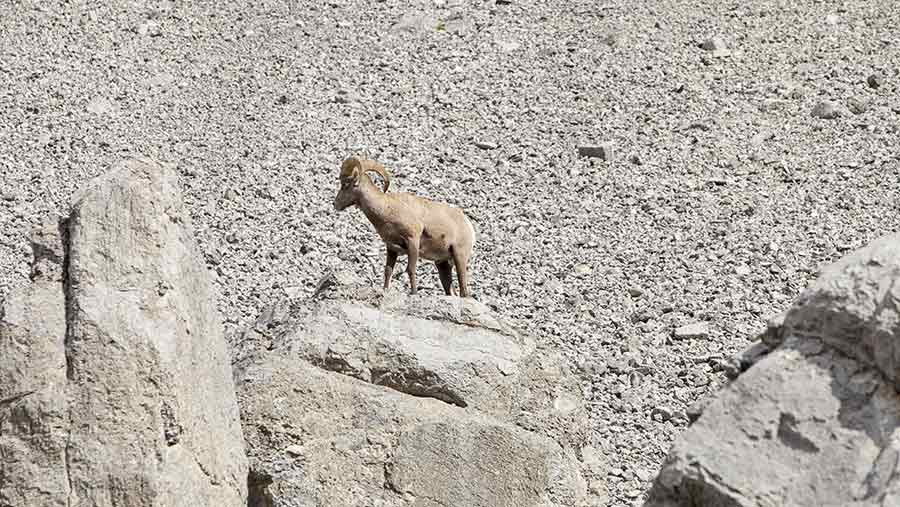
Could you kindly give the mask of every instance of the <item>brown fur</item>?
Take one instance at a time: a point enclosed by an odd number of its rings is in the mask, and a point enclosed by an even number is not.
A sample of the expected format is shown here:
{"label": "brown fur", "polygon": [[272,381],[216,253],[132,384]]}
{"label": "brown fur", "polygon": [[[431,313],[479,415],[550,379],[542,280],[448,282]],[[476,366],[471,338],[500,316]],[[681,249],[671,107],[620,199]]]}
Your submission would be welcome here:
{"label": "brown fur", "polygon": [[[383,286],[387,290],[398,255],[408,255],[409,260],[407,268],[412,294],[417,290],[415,268],[419,257],[434,261],[437,265],[443,289],[447,295],[452,295],[452,270],[456,268],[461,298],[468,296],[468,264],[474,248],[475,238],[474,229],[465,214],[458,208],[407,193],[386,193],[391,178],[385,168],[374,160],[351,157],[343,161],[340,175],[341,187],[333,204],[338,211],[353,205],[358,206],[373,225],[386,245],[387,255]],[[378,173],[384,181],[384,189],[379,189],[366,174],[370,171]]]}

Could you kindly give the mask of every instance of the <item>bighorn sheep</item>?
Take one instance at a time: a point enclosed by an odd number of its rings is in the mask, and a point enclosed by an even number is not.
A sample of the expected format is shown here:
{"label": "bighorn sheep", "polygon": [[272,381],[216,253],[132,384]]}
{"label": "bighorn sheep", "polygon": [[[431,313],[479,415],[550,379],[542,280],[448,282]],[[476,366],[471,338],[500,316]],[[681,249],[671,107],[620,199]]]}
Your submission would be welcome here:
{"label": "bighorn sheep", "polygon": [[[420,257],[436,262],[444,292],[452,296],[452,274],[454,266],[457,272],[460,297],[468,297],[468,263],[472,255],[475,239],[474,227],[461,209],[449,205],[406,193],[387,193],[390,182],[390,176],[386,169],[376,161],[352,156],[342,162],[340,177],[340,187],[334,202],[335,209],[341,211],[352,205],[358,206],[373,225],[386,245],[387,253],[384,275],[384,290],[388,289],[398,255],[408,255],[407,273],[413,295],[417,292],[416,265]],[[383,190],[378,188],[368,175],[371,170],[383,178]]]}

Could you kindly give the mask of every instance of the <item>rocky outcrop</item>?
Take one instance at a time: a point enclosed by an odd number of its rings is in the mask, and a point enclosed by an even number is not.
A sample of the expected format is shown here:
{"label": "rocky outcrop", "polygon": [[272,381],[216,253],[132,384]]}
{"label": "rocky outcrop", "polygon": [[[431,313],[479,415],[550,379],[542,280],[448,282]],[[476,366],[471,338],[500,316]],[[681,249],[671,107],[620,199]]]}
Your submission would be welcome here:
{"label": "rocky outcrop", "polygon": [[409,296],[395,291],[385,295],[340,276],[325,280],[314,298],[272,308],[236,340],[236,372],[240,406],[253,470],[276,505],[318,505],[569,506],[589,504],[585,481],[604,477],[605,471],[584,464],[580,454],[589,446],[586,414],[578,384],[559,357],[539,349],[534,341],[511,330],[475,300],[450,297]]}
{"label": "rocky outcrop", "polygon": [[652,489],[647,506],[881,506],[900,505],[900,395],[898,389],[900,354],[900,234],[884,237],[828,267],[762,337],[766,345],[753,350],[773,348],[767,355],[745,354],[755,362],[706,407],[702,415],[675,443]]}
{"label": "rocky outcrop", "polygon": [[247,464],[227,350],[205,272],[182,201],[174,170],[147,159],[133,159],[121,163],[76,196],[69,218],[46,226],[32,241],[34,253],[33,284],[5,304],[0,335],[0,504],[38,506],[189,505],[242,506],[247,504]]}

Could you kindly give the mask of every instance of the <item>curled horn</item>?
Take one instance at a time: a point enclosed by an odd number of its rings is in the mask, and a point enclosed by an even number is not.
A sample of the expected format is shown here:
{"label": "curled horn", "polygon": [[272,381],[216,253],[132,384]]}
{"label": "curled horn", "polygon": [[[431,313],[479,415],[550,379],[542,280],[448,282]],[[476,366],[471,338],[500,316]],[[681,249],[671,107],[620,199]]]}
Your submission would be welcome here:
{"label": "curled horn", "polygon": [[368,159],[364,159],[360,161],[360,166],[364,172],[375,172],[383,179],[383,191],[386,193],[390,184],[390,176],[385,167],[374,160]]}
{"label": "curled horn", "polygon": [[383,179],[383,191],[387,192],[390,182],[390,176],[385,167],[374,160],[370,159],[361,159],[355,155],[344,160],[341,167],[341,178],[349,177],[354,174],[354,169],[359,168],[362,173],[371,172],[377,173]]}

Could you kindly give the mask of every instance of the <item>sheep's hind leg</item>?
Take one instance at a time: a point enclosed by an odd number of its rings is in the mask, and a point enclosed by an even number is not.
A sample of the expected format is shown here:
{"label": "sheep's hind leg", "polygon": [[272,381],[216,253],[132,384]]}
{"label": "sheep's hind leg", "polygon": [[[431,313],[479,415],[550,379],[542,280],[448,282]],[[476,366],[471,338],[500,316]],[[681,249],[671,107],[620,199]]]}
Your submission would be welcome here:
{"label": "sheep's hind leg", "polygon": [[385,268],[384,273],[384,284],[383,286],[384,290],[388,290],[389,285],[398,256],[398,253],[388,248],[387,253]]}
{"label": "sheep's hind leg", "polygon": [[459,251],[458,249],[453,248],[452,252],[456,270],[457,272],[459,287],[459,296],[463,298],[467,297],[469,293],[467,288],[468,278],[467,269],[468,259],[468,255]]}
{"label": "sheep's hind leg", "polygon": [[440,280],[446,295],[453,295],[452,286],[452,265],[449,260],[445,260],[436,263],[440,278]]}

